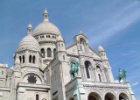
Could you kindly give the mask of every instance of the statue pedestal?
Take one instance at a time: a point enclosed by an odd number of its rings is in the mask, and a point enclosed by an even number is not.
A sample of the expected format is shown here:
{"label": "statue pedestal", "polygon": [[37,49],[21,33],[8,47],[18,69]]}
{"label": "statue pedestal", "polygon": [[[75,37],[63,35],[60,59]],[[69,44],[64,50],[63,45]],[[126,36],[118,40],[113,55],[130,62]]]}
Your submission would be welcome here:
{"label": "statue pedestal", "polygon": [[73,100],[81,100],[81,95],[82,95],[86,92],[83,90],[83,86],[82,83],[81,85],[82,81],[81,77],[76,77],[72,79],[66,86],[66,94],[67,98],[69,98],[74,96],[75,99]]}

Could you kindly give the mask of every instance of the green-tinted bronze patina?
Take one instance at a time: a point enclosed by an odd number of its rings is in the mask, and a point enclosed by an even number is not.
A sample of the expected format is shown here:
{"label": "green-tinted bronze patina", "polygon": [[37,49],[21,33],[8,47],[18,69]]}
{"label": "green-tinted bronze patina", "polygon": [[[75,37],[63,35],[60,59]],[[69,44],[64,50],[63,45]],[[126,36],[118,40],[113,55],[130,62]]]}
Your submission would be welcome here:
{"label": "green-tinted bronze patina", "polygon": [[77,61],[71,61],[70,63],[71,67],[70,72],[72,78],[76,77],[78,75],[79,67],[78,69],[79,65],[79,62]]}
{"label": "green-tinted bronze patina", "polygon": [[121,79],[122,81],[126,81],[126,70],[124,69],[119,68],[118,75],[118,79],[120,83]]}

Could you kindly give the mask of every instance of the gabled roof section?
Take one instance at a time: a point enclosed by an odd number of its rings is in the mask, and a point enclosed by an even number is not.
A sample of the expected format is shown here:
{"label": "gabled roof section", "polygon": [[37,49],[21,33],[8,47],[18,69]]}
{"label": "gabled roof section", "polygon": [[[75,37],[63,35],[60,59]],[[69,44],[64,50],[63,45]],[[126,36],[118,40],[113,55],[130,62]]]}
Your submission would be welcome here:
{"label": "gabled roof section", "polygon": [[100,59],[100,57],[98,53],[92,48],[89,46],[88,45],[89,49],[89,53],[90,51],[94,57],[95,58]]}
{"label": "gabled roof section", "polygon": [[73,44],[70,46],[66,48],[68,54],[78,55],[78,49],[76,44],[77,43]]}

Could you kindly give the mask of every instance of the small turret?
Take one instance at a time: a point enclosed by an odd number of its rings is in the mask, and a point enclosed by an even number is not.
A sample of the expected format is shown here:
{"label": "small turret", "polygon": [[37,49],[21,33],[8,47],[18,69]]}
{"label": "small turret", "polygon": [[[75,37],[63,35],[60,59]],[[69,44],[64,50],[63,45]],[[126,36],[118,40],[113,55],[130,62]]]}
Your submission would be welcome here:
{"label": "small turret", "polygon": [[44,20],[45,21],[49,22],[47,21],[49,21],[48,16],[48,12],[45,8],[44,14],[43,12]]}
{"label": "small turret", "polygon": [[20,61],[18,57],[16,57],[15,60],[15,65],[20,65]]}
{"label": "small turret", "polygon": [[66,50],[64,41],[61,35],[60,34],[57,38],[56,47],[56,57],[61,61],[65,61],[66,59]]}
{"label": "small turret", "polygon": [[101,58],[103,59],[107,59],[107,58],[104,48],[101,46],[98,47],[98,52]]}
{"label": "small turret", "polygon": [[27,28],[27,34],[30,35],[32,34],[32,25],[30,23]]}
{"label": "small turret", "polygon": [[15,71],[19,71],[20,69],[20,61],[17,55],[16,54],[14,65],[14,69]]}
{"label": "small turret", "polygon": [[64,41],[62,37],[62,36],[59,35],[57,38],[57,42],[56,47],[58,52],[61,51],[65,51],[65,46]]}

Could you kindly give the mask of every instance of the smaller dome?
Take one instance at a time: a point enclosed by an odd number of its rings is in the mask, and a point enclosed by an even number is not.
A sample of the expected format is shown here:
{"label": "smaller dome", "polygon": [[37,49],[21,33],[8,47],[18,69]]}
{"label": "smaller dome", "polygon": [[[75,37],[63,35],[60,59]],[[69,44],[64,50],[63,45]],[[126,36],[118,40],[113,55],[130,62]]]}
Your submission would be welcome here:
{"label": "smaller dome", "polygon": [[39,45],[37,41],[32,35],[29,34],[23,38],[19,44],[17,51],[17,52],[20,51],[26,50],[26,49],[35,51],[39,51],[40,49],[39,50]]}
{"label": "smaller dome", "polygon": [[18,57],[16,57],[15,60],[15,64],[20,64],[20,61]]}
{"label": "smaller dome", "polygon": [[32,33],[32,26],[30,23],[27,28],[27,33],[28,35],[23,38],[19,44],[17,51],[17,52],[22,51],[28,49],[28,50],[39,51],[39,44],[35,38],[31,35]]}
{"label": "smaller dome", "polygon": [[104,48],[101,46],[99,46],[98,49],[99,52],[104,52]]}

